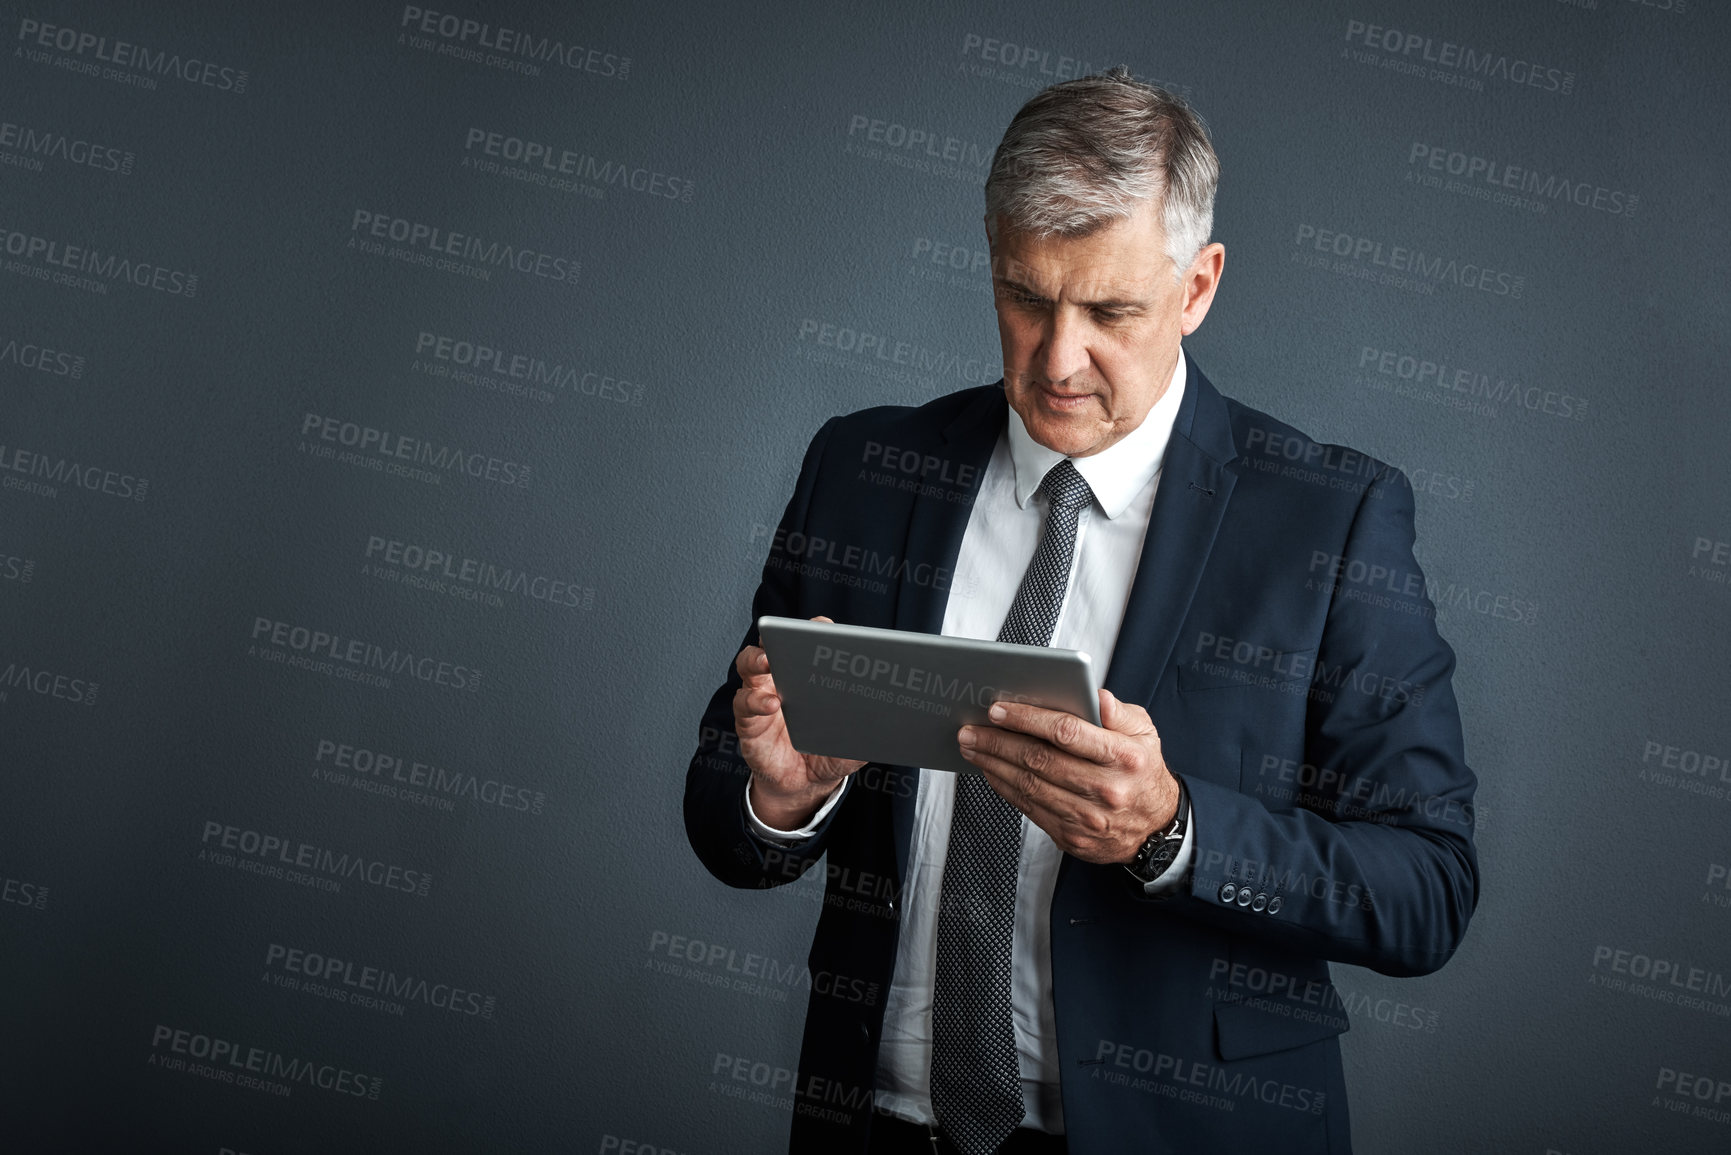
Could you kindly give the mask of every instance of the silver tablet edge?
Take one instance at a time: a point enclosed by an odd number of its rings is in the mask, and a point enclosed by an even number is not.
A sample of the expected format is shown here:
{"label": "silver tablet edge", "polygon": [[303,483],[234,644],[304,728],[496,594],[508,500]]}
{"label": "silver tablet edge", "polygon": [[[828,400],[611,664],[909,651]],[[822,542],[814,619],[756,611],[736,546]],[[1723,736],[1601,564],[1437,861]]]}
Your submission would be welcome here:
{"label": "silver tablet edge", "polygon": [[[906,631],[890,628],[861,626],[850,623],[820,622],[781,615],[760,615],[754,622],[761,647],[763,623],[770,621],[779,627],[806,627],[818,630],[852,632],[865,637],[876,637],[885,634],[917,634],[951,643],[985,645],[989,646],[1009,644],[986,639],[960,637],[955,635],[926,634],[922,631]],[[1092,656],[1088,651],[1067,649],[1060,647],[1030,647],[1023,648],[1072,655],[1080,658],[1090,688],[1093,692],[1090,707],[1091,716],[1085,719],[1094,725],[1104,725],[1099,713],[1098,693],[1101,685]]]}

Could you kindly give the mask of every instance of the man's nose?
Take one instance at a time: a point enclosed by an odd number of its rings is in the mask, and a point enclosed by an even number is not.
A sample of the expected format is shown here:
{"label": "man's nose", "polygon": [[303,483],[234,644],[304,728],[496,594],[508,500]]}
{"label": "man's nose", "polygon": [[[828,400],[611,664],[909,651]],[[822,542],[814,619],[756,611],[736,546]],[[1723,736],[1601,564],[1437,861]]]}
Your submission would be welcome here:
{"label": "man's nose", "polygon": [[1042,352],[1041,367],[1044,375],[1049,382],[1061,382],[1083,371],[1090,361],[1084,335],[1084,326],[1065,307],[1054,308]]}

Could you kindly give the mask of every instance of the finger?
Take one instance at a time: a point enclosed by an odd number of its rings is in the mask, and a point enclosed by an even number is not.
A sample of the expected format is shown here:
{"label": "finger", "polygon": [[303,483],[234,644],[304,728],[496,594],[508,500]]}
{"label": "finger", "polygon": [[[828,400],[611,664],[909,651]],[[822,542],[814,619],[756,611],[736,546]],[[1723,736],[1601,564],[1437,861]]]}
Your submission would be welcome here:
{"label": "finger", "polygon": [[974,750],[983,752],[1006,764],[1012,765],[1074,796],[1099,801],[1100,765],[1079,758],[1038,738],[1016,732],[987,727],[968,727],[974,738]]}
{"label": "finger", "polygon": [[1152,720],[1145,708],[1133,703],[1126,703],[1118,699],[1108,690],[1103,687],[1099,690],[1102,724],[1106,730],[1127,735],[1138,736],[1154,731]]}
{"label": "finger", "polygon": [[766,650],[756,646],[745,646],[736,658],[736,669],[745,685],[755,688],[764,685],[770,674]]}
{"label": "finger", "polygon": [[970,761],[1000,795],[1048,832],[1073,829],[1088,800],[1076,794],[1060,784],[1036,774],[1020,764],[976,748],[967,752]]}
{"label": "finger", "polygon": [[736,713],[738,708],[743,707],[749,714],[774,714],[781,709],[781,699],[771,676],[763,675],[757,678],[748,679],[735,694]]}
{"label": "finger", "polygon": [[767,740],[772,746],[779,747],[784,740],[785,729],[779,714],[755,712],[736,708],[735,729],[741,742],[741,749],[749,761],[752,744]]}
{"label": "finger", "polygon": [[1107,730],[1066,711],[1049,709],[1024,703],[998,702],[991,707],[989,715],[997,727],[1034,736],[1092,763],[1106,765],[1114,762],[1118,754],[1118,740]]}
{"label": "finger", "polygon": [[1027,776],[1026,770],[985,754],[976,761],[988,783],[1013,806],[1049,835],[1062,850],[1093,862],[1118,861],[1129,852],[1120,845],[1122,824],[1102,805]]}

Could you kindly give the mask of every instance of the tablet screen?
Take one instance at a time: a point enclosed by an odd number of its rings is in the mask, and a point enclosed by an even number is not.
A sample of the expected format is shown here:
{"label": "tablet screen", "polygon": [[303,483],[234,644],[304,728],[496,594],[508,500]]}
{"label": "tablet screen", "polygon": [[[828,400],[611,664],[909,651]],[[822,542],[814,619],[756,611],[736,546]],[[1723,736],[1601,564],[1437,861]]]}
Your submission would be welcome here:
{"label": "tablet screen", "polygon": [[764,615],[758,621],[760,643],[768,655],[792,745],[804,753],[957,772],[978,772],[960,754],[955,735],[963,724],[992,725],[986,712],[996,700],[1018,701],[1070,712],[1099,725],[1098,694],[1091,658],[1086,652]]}

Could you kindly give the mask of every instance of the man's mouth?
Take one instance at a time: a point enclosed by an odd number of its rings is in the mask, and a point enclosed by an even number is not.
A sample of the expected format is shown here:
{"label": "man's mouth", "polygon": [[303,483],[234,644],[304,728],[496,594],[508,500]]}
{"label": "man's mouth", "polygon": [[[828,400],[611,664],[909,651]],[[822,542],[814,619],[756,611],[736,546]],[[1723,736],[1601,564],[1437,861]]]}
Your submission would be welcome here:
{"label": "man's mouth", "polygon": [[1089,393],[1067,394],[1060,394],[1044,388],[1038,389],[1048,405],[1061,411],[1072,411],[1082,409],[1093,395]]}

